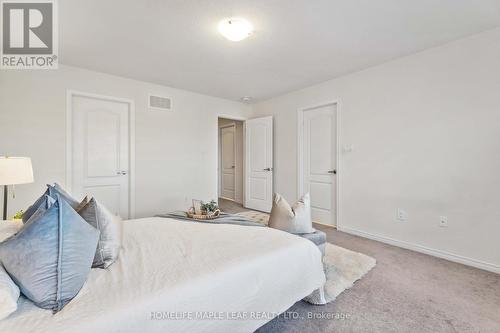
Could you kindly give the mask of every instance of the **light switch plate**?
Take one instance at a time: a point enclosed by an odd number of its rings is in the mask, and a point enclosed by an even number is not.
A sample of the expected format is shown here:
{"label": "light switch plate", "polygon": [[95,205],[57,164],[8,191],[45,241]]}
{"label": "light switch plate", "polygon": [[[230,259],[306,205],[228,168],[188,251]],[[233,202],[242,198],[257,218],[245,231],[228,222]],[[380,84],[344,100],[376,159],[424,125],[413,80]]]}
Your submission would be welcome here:
{"label": "light switch plate", "polygon": [[440,216],[440,220],[439,223],[440,227],[448,227],[448,218],[445,216]]}
{"label": "light switch plate", "polygon": [[353,146],[351,145],[344,145],[343,148],[343,152],[347,153],[352,152],[353,148]]}
{"label": "light switch plate", "polygon": [[408,220],[408,216],[406,211],[404,209],[400,208],[398,208],[397,211],[397,220],[402,222],[406,222]]}

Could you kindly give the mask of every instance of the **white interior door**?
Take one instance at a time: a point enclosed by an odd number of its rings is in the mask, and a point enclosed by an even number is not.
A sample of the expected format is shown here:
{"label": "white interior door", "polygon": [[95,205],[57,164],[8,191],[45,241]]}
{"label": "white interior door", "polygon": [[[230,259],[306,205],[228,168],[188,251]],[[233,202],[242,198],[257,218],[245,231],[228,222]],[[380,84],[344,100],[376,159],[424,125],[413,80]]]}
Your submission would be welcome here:
{"label": "white interior door", "polygon": [[79,198],[87,195],[94,197],[113,213],[127,219],[130,213],[129,204],[130,169],[129,148],[129,113],[130,103],[83,96],[73,95],[72,100],[72,193]]}
{"label": "white interior door", "polygon": [[245,153],[246,159],[245,163],[246,167],[245,178],[245,207],[266,212],[270,211],[272,207],[273,181],[273,117],[265,117],[246,121],[246,127],[245,142],[246,146]]}
{"label": "white interior door", "polygon": [[303,147],[302,166],[303,174],[302,178],[303,184],[301,195],[305,193],[310,192],[311,200],[312,217],[313,221],[332,225],[336,224],[335,218],[336,202],[336,149],[337,145],[336,140],[336,105],[333,104],[317,108],[304,111],[303,116]]}
{"label": "white interior door", "polygon": [[221,128],[221,196],[226,199],[235,200],[235,162],[236,164],[235,155],[235,125]]}

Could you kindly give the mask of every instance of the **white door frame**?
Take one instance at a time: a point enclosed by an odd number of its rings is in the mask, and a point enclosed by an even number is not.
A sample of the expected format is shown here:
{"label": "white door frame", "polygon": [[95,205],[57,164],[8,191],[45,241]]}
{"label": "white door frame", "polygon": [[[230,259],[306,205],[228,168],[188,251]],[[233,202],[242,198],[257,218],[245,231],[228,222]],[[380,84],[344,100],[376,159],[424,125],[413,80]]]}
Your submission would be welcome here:
{"label": "white door frame", "polygon": [[342,173],[340,169],[340,160],[341,156],[340,151],[341,144],[340,143],[340,103],[337,99],[333,101],[327,102],[311,106],[299,108],[297,111],[297,195],[300,196],[303,191],[303,139],[303,131],[304,113],[310,110],[328,106],[336,106],[336,163],[335,170],[337,170],[336,179],[336,196],[335,225],[338,230],[341,223],[340,218],[340,199],[341,177]]}
{"label": "white door frame", "polygon": [[220,147],[220,129],[218,123],[220,118],[222,118],[230,120],[239,121],[243,122],[243,131],[242,135],[243,145],[243,158],[242,175],[243,179],[242,198],[242,205],[245,206],[245,191],[246,187],[245,183],[246,175],[246,155],[245,157],[246,151],[245,142],[246,126],[246,122],[248,118],[231,115],[223,114],[218,114],[216,119],[217,133],[217,145],[216,143],[217,151],[217,156],[218,156],[216,168],[217,178],[217,189],[216,187],[217,201],[220,196],[221,187],[220,176],[221,170],[219,170],[221,164],[220,163],[221,150]]}
{"label": "white door frame", "polygon": [[130,219],[135,218],[135,104],[132,99],[120,98],[109,96],[101,95],[73,90],[67,90],[66,99],[66,187],[70,192],[72,189],[72,177],[73,167],[72,163],[73,125],[72,121],[73,119],[73,97],[86,97],[96,99],[125,103],[129,104],[129,216]]}
{"label": "white door frame", "polygon": [[[225,125],[226,126],[219,127],[219,154],[218,152],[219,159],[219,163],[218,167],[219,171],[219,180],[218,197],[221,198],[232,201],[236,201],[236,176],[235,172],[233,175],[234,179],[234,199],[230,199],[223,196],[222,195],[222,160],[223,162],[222,155],[222,131],[223,129],[232,127],[234,129],[233,150],[235,161],[235,165],[236,163],[236,124],[234,121],[233,123]],[[228,120],[232,120],[234,119],[230,119]]]}

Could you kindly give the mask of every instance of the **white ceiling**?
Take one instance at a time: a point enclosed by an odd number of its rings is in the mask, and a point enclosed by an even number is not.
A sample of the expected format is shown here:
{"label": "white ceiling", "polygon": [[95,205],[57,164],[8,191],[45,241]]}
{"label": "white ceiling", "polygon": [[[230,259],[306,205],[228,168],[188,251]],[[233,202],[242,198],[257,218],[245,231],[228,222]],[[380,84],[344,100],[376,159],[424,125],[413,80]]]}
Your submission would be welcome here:
{"label": "white ceiling", "polygon": [[[59,0],[60,40],[60,54],[62,63],[235,100],[248,95],[260,100],[314,84],[456,39],[500,26],[500,0],[244,0]],[[242,15],[254,24],[256,31],[249,39],[236,43],[227,41],[217,31],[217,24],[222,18]]]}

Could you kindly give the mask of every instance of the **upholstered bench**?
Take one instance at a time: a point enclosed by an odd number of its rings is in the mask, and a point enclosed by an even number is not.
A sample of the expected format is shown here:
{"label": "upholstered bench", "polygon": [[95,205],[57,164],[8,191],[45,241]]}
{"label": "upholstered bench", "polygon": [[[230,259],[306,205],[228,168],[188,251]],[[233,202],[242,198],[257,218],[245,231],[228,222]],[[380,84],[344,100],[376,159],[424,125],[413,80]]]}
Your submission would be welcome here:
{"label": "upholstered bench", "polygon": [[[306,234],[296,234],[296,235],[307,239],[314,243],[319,248],[323,255],[325,255],[326,235],[324,232],[317,230],[315,232]],[[257,222],[267,226],[269,218],[269,214],[255,211],[245,211],[235,214],[237,215],[246,217],[251,219]]]}
{"label": "upholstered bench", "polygon": [[297,234],[297,236],[299,236],[309,240],[315,244],[320,250],[323,256],[325,255],[326,237],[326,233],[322,231],[318,230],[317,229],[314,233],[302,234]]}

